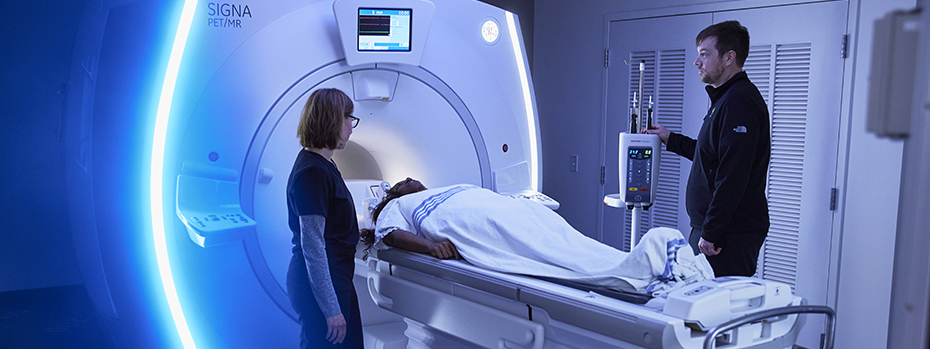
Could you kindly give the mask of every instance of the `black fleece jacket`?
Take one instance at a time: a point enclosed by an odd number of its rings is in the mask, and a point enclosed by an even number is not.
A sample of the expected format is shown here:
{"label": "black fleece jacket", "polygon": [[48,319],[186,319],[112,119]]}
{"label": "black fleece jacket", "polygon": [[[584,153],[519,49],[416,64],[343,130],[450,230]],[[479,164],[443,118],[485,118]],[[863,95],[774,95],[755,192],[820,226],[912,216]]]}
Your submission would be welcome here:
{"label": "black fleece jacket", "polygon": [[770,122],[767,107],[759,91],[744,72],[740,72],[718,88],[706,86],[712,105],[705,117],[697,140],[675,133],[670,134],[666,149],[693,161],[687,187],[686,206],[693,228],[703,231],[703,239],[716,244],[722,242],[721,238],[728,234],[756,232],[768,232],[769,218],[765,190],[771,150]]}

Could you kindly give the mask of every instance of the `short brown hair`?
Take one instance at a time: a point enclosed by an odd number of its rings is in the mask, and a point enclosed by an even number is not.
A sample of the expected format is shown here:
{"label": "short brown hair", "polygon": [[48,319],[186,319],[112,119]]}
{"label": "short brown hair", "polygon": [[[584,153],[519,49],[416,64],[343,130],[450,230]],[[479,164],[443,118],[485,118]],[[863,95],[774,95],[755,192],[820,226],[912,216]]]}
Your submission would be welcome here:
{"label": "short brown hair", "polygon": [[333,88],[326,88],[313,91],[305,104],[300,117],[297,134],[303,147],[325,149],[335,149],[341,138],[342,125],[345,121],[345,118],[353,113],[354,105],[350,98],[341,90]]}
{"label": "short brown hair", "polygon": [[722,56],[728,51],[733,50],[736,54],[736,63],[741,69],[748,56],[750,41],[748,29],[735,20],[731,20],[722,22],[709,26],[701,31],[697,36],[695,45],[698,46],[706,39],[710,37],[716,37],[716,43],[715,48],[718,52],[718,56]]}

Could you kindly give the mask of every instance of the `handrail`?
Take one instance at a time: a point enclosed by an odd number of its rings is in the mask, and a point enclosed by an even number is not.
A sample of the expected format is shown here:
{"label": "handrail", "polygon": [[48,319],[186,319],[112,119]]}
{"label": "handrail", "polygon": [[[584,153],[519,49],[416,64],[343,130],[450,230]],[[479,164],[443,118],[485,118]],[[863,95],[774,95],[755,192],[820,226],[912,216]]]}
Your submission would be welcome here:
{"label": "handrail", "polygon": [[829,307],[825,306],[808,305],[790,306],[766,310],[750,314],[722,323],[711,330],[705,337],[703,349],[713,349],[716,343],[715,338],[721,333],[749,323],[776,316],[807,313],[818,313],[827,315],[827,332],[824,339],[824,349],[833,349],[834,342],[835,320],[835,311]]}

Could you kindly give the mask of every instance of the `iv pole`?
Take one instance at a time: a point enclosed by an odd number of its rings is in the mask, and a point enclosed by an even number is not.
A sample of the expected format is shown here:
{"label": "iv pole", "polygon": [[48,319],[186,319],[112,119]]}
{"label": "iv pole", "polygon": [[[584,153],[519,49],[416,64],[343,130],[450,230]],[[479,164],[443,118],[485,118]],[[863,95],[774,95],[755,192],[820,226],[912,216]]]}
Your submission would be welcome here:
{"label": "iv pole", "polygon": [[[613,207],[626,207],[632,211],[631,222],[630,245],[631,249],[637,244],[638,236],[642,224],[641,215],[644,208],[651,206],[655,198],[654,189],[657,178],[657,172],[661,143],[657,135],[641,134],[640,130],[645,126],[651,126],[653,121],[652,97],[649,98],[649,107],[644,111],[644,104],[643,100],[644,92],[645,61],[640,61],[639,66],[639,79],[638,90],[634,92],[630,110],[629,129],[628,133],[620,133],[620,187],[621,193],[606,195],[603,203]],[[645,159],[652,159],[647,162],[645,174],[639,169],[635,170],[628,168],[631,155],[626,149],[634,147],[638,149],[645,148],[649,150],[647,155],[638,155],[638,161]],[[630,178],[637,176],[633,180],[640,184],[644,181],[649,185],[643,188],[649,191],[642,194],[629,194],[628,190],[639,189],[637,185],[630,189]]]}

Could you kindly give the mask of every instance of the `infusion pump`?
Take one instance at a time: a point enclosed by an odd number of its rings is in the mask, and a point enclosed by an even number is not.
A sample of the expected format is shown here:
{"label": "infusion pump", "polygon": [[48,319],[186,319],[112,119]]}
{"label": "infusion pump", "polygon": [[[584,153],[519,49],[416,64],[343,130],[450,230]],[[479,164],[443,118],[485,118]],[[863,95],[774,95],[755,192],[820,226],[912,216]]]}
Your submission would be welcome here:
{"label": "infusion pump", "polygon": [[661,151],[661,142],[658,135],[640,133],[642,128],[651,127],[653,120],[653,101],[651,95],[648,101],[649,105],[644,110],[643,85],[645,62],[640,62],[639,67],[639,90],[633,93],[631,103],[629,125],[629,132],[623,132],[619,134],[619,193],[605,196],[604,200],[605,204],[615,207],[626,206],[631,209],[638,208],[648,208],[655,202],[658,179],[658,167]]}
{"label": "infusion pump", "polygon": [[628,205],[634,205],[648,207],[652,205],[655,201],[658,178],[658,167],[661,151],[661,142],[658,135],[621,133],[619,139],[619,177],[620,199]]}

